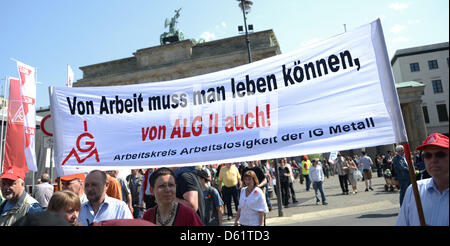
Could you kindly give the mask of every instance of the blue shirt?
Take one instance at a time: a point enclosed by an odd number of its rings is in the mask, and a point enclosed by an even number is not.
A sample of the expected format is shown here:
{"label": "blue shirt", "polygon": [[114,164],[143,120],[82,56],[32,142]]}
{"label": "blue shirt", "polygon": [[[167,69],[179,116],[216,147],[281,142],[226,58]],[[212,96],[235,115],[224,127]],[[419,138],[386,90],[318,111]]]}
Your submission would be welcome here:
{"label": "blue shirt", "polygon": [[80,213],[78,219],[79,222],[86,226],[94,222],[96,222],[114,219],[133,219],[131,212],[126,204],[122,201],[111,197],[105,196],[105,201],[101,204],[97,214],[94,215],[94,211],[89,201],[82,204]]}
{"label": "blue shirt", "polygon": [[216,189],[212,187],[208,187],[207,189],[203,191],[205,202],[205,217],[204,222],[203,220],[204,225],[211,226],[218,226],[218,216],[223,216],[218,214],[217,207],[224,205],[224,203],[219,193]]}
{"label": "blue shirt", "polygon": [[[442,193],[437,189],[432,178],[421,180],[417,182],[419,192],[424,214],[426,224],[432,226],[449,226],[449,190],[448,188]],[[406,191],[401,209],[396,222],[396,226],[420,226],[420,222],[416,206],[415,198],[413,192],[411,184]]]}
{"label": "blue shirt", "polygon": [[[44,211],[44,210],[40,205],[40,204],[36,202],[36,203],[31,204],[29,208],[28,209],[27,214],[30,213],[32,213]],[[8,211],[17,205],[17,201],[12,202],[7,200],[4,206],[2,211],[0,211],[0,215]]]}
{"label": "blue shirt", "polygon": [[361,157],[359,161],[360,161],[360,164],[362,164],[363,170],[367,170],[371,169],[371,163],[373,163],[371,158],[367,156],[362,156],[364,157]]}
{"label": "blue shirt", "polygon": [[217,207],[224,205],[224,203],[219,193],[216,188],[211,187],[203,191],[204,196],[205,200],[209,199],[211,197],[207,196],[210,195],[210,190],[213,194],[211,198],[212,198],[214,202],[214,206]]}

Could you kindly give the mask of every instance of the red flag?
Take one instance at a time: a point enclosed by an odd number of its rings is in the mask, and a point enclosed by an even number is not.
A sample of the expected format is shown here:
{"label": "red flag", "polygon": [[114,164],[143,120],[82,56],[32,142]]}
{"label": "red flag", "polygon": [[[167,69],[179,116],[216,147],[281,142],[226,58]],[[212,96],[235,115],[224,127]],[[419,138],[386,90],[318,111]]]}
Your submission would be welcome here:
{"label": "red flag", "polygon": [[36,157],[35,148],[35,140],[36,118],[35,101],[36,103],[36,70],[35,68],[25,64],[17,61],[17,66],[20,78],[20,89],[22,105],[24,116],[24,120],[25,146],[25,156],[28,169],[33,171],[37,171]]}
{"label": "red flag", "polygon": [[25,114],[22,102],[21,95],[20,87],[21,87],[19,79],[15,78],[9,78],[10,84],[10,89],[9,94],[7,132],[5,142],[5,154],[4,159],[3,174],[10,170],[18,171],[26,174],[29,170],[26,161],[25,153],[24,149],[25,145],[25,139],[24,135],[25,131],[24,125],[25,119]]}

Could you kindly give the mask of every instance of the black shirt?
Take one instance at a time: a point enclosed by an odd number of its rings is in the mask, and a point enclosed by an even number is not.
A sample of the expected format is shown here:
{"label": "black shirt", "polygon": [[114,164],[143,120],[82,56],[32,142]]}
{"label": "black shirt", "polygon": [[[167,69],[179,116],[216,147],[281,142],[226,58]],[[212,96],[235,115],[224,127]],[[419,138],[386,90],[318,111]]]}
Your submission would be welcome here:
{"label": "black shirt", "polygon": [[180,199],[184,199],[183,194],[190,191],[197,191],[198,193],[198,208],[197,213],[200,217],[201,220],[204,221],[205,215],[205,201],[204,199],[202,187],[198,177],[195,173],[191,172],[186,172],[179,175],[176,181],[177,186],[176,187],[176,197]]}
{"label": "black shirt", "polygon": [[280,167],[282,166],[278,167],[279,169],[280,184],[281,183],[289,183],[289,177],[284,175],[284,174],[288,174],[290,173],[288,167],[286,167],[283,169]]}
{"label": "black shirt", "polygon": [[139,195],[141,191],[141,187],[143,183],[144,176],[140,174],[139,173],[137,177],[131,174],[126,177],[126,178],[132,197],[132,204],[134,205],[138,205],[139,203]]}
{"label": "black shirt", "polygon": [[243,182],[243,176],[245,173],[246,172],[250,170],[255,172],[256,175],[258,179],[259,183],[262,183],[265,178],[265,175],[263,171],[257,166],[256,166],[252,168],[246,167],[244,168],[242,174],[241,173],[242,180]]}

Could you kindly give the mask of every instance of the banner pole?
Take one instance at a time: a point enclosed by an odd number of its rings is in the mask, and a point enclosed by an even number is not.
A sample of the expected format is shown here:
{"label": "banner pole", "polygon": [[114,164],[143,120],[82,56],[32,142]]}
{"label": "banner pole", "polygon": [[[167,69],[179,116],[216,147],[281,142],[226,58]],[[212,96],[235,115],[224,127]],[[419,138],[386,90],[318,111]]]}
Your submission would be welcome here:
{"label": "banner pole", "polygon": [[62,185],[61,178],[59,177],[57,177],[57,187],[58,191],[61,191],[62,189]]}
{"label": "banner pole", "polygon": [[[4,106],[8,107],[8,103],[6,101],[6,90],[8,83],[8,78],[9,77],[5,76],[5,80],[4,91],[3,96],[4,100],[2,100],[2,109],[1,107],[2,115],[2,119],[1,123],[2,123],[1,127],[0,140],[0,149],[1,167],[0,172],[3,172],[3,162],[4,154],[3,156],[4,148],[4,141],[3,137],[4,137],[3,131],[4,127],[4,123],[5,113],[4,115],[5,110]],[[6,109],[6,113],[8,112]]]}
{"label": "banner pole", "polygon": [[[35,188],[36,182],[35,173],[40,171],[39,170],[37,163],[35,163],[36,167],[36,171],[31,170],[33,173],[33,191]],[[33,141],[36,142],[36,117],[34,117],[34,122],[32,123],[34,126],[34,136]],[[37,68],[35,68],[35,72],[34,76],[35,78],[35,82],[37,85]],[[34,148],[32,151],[34,152],[34,155],[36,155],[35,147],[36,146],[35,142],[33,146]],[[34,104],[34,112],[33,112],[36,116],[36,108]],[[29,125],[31,123],[28,123],[28,127]],[[33,96],[36,98],[36,95]],[[34,86],[36,87],[36,85]],[[28,166],[28,163],[27,164]],[[51,181],[50,182],[51,184]]]}
{"label": "banner pole", "polygon": [[414,171],[414,167],[412,163],[411,156],[411,152],[410,147],[408,142],[400,143],[403,145],[405,155],[408,165],[409,169],[409,173],[412,187],[415,199],[417,210],[418,213],[421,226],[426,226],[426,224],[422,206],[420,195],[418,189],[415,172]]}
{"label": "banner pole", "polygon": [[275,170],[276,182],[276,191],[278,210],[278,215],[279,217],[283,217],[284,216],[283,213],[281,197],[281,191],[279,174],[278,165],[278,159],[275,159],[274,166]]}

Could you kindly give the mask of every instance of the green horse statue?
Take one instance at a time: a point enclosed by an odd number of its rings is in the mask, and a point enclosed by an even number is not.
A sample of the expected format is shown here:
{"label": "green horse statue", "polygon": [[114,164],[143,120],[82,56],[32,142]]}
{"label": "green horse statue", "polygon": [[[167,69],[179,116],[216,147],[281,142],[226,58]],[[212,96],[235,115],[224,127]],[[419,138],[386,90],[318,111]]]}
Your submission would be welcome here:
{"label": "green horse statue", "polygon": [[167,18],[166,19],[165,24],[165,28],[169,27],[169,32],[164,32],[160,37],[160,41],[161,45],[162,45],[179,41],[184,40],[184,36],[182,32],[176,28],[177,21],[180,15],[181,8],[177,10],[175,10],[175,15],[171,19]]}

